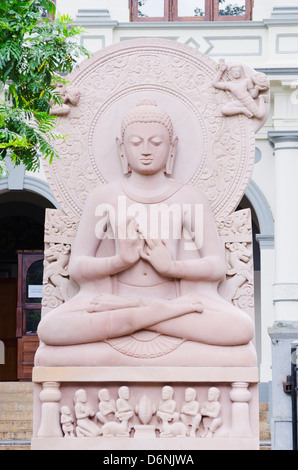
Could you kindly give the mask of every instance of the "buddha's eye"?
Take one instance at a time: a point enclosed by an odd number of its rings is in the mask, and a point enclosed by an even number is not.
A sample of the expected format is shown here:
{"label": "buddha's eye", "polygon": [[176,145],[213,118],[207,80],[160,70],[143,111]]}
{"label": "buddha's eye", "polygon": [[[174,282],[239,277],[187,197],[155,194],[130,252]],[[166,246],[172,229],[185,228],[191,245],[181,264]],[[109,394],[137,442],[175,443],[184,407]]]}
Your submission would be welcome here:
{"label": "buddha's eye", "polygon": [[142,139],[138,137],[132,137],[130,140],[131,144],[135,146],[137,146],[141,144],[142,143]]}
{"label": "buddha's eye", "polygon": [[157,146],[161,145],[162,141],[159,137],[155,137],[150,140],[150,141],[153,145]]}

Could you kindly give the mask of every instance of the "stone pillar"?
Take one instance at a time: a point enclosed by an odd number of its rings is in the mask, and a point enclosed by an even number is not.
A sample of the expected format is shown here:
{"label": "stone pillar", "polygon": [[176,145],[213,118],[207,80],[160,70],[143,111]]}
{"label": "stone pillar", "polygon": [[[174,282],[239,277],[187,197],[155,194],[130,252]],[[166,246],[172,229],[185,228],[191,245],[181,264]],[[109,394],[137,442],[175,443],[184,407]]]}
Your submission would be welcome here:
{"label": "stone pillar", "polygon": [[272,371],[271,426],[272,450],[292,450],[292,430],[291,399],[290,395],[285,393],[283,385],[291,371],[291,342],[297,339],[298,329],[298,216],[298,130],[281,130],[269,132],[269,140],[275,151],[275,182],[276,204],[275,231],[275,282],[273,286],[273,300],[275,308],[275,321],[273,327],[268,330],[272,343]]}
{"label": "stone pillar", "polygon": [[60,418],[59,403],[61,399],[60,383],[56,382],[44,382],[42,385],[42,390],[40,393],[40,399],[42,403],[41,412],[41,422],[39,430],[37,435],[41,438],[48,438],[61,437],[63,436],[60,424]]}
{"label": "stone pillar", "polygon": [[269,133],[269,139],[275,151],[275,181],[276,203],[275,234],[275,279],[274,290],[275,320],[279,322],[290,321],[298,321],[298,242],[298,186],[297,182],[298,168],[298,131],[274,131]]}
{"label": "stone pillar", "polygon": [[232,437],[239,437],[243,438],[252,436],[252,432],[250,422],[249,403],[251,399],[251,394],[248,388],[249,383],[243,382],[236,382],[232,384],[232,389],[230,393],[230,397],[232,402],[232,431],[231,433]]}
{"label": "stone pillar", "polygon": [[[274,259],[274,228],[272,228],[272,234],[256,235],[256,238],[259,243],[260,249],[260,264],[261,268],[260,291],[260,314],[259,319],[256,315],[256,324],[259,329],[259,335],[257,338],[257,343],[260,361],[260,401],[269,401],[269,393],[267,384],[271,382],[272,378],[272,373],[271,366],[272,362],[271,351],[271,345],[270,338],[268,334],[268,325],[272,325],[274,321],[274,307],[272,301],[272,286],[275,282],[274,273],[274,268],[275,264]],[[266,384],[262,390],[263,383]]]}

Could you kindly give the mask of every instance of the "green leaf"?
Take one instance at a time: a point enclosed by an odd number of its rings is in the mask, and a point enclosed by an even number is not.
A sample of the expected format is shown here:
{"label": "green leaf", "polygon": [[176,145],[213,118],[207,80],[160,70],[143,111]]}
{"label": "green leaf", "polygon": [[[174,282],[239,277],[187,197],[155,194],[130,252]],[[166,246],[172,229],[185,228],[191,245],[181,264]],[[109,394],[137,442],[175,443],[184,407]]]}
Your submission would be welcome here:
{"label": "green leaf", "polygon": [[63,15],[54,19],[40,16],[43,11],[52,16],[55,12],[55,6],[52,0],[6,0],[0,3],[0,80],[4,85],[4,97],[0,104],[0,175],[3,174],[3,160],[8,153],[14,164],[24,163],[26,169],[34,171],[39,168],[40,156],[52,160],[59,157],[52,144],[53,140],[67,137],[56,133],[55,128],[57,117],[50,115],[51,103],[62,104],[63,100],[56,88],[57,83],[67,84],[67,80],[60,74],[70,73],[82,55],[89,57],[87,50],[78,44],[73,38],[83,33],[83,29],[72,25],[72,18],[68,15]]}

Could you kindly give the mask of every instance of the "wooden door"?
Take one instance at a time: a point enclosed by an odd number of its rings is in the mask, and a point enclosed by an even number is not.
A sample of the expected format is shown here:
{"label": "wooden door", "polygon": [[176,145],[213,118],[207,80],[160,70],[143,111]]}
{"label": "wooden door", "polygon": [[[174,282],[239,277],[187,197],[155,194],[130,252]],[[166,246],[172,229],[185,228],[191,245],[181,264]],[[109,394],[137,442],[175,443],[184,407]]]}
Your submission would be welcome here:
{"label": "wooden door", "polygon": [[32,380],[32,369],[34,365],[34,356],[39,344],[39,340],[36,331],[40,319],[41,311],[42,282],[43,274],[43,252],[39,251],[18,251],[18,294],[16,324],[16,335],[18,339],[18,349],[17,376],[18,380],[23,381]]}
{"label": "wooden door", "polygon": [[0,364],[0,381],[13,381],[17,380],[17,350],[16,327],[16,317],[17,295],[17,279],[10,278],[6,279],[0,279],[0,339],[4,344],[4,364]]}

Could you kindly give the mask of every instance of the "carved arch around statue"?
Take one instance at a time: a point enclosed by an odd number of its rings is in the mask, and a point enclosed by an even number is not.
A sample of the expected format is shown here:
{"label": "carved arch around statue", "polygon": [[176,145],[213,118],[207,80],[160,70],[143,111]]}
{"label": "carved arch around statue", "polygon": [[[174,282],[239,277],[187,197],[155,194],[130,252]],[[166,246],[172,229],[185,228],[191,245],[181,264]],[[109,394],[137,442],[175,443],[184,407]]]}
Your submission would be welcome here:
{"label": "carved arch around statue", "polygon": [[[79,98],[72,102],[68,99],[67,110],[60,113],[58,131],[68,136],[65,142],[58,139],[55,143],[61,159],[45,165],[46,174],[54,195],[64,211],[70,217],[79,218],[87,195],[98,184],[105,184],[121,177],[121,169],[117,154],[116,139],[120,132],[120,123],[125,110],[136,105],[141,98],[155,99],[173,119],[175,133],[180,136],[173,176],[202,189],[208,197],[217,223],[223,220],[235,210],[245,191],[252,173],[255,153],[255,130],[262,126],[264,119],[250,118],[241,113],[226,118],[222,111],[224,105],[235,102],[231,92],[217,89],[213,84],[218,71],[218,65],[212,59],[189,47],[169,40],[151,39],[136,39],[106,48],[83,62],[69,77],[72,93]],[[252,76],[255,71],[245,66],[246,77]],[[227,70],[226,81],[230,80]]]}

